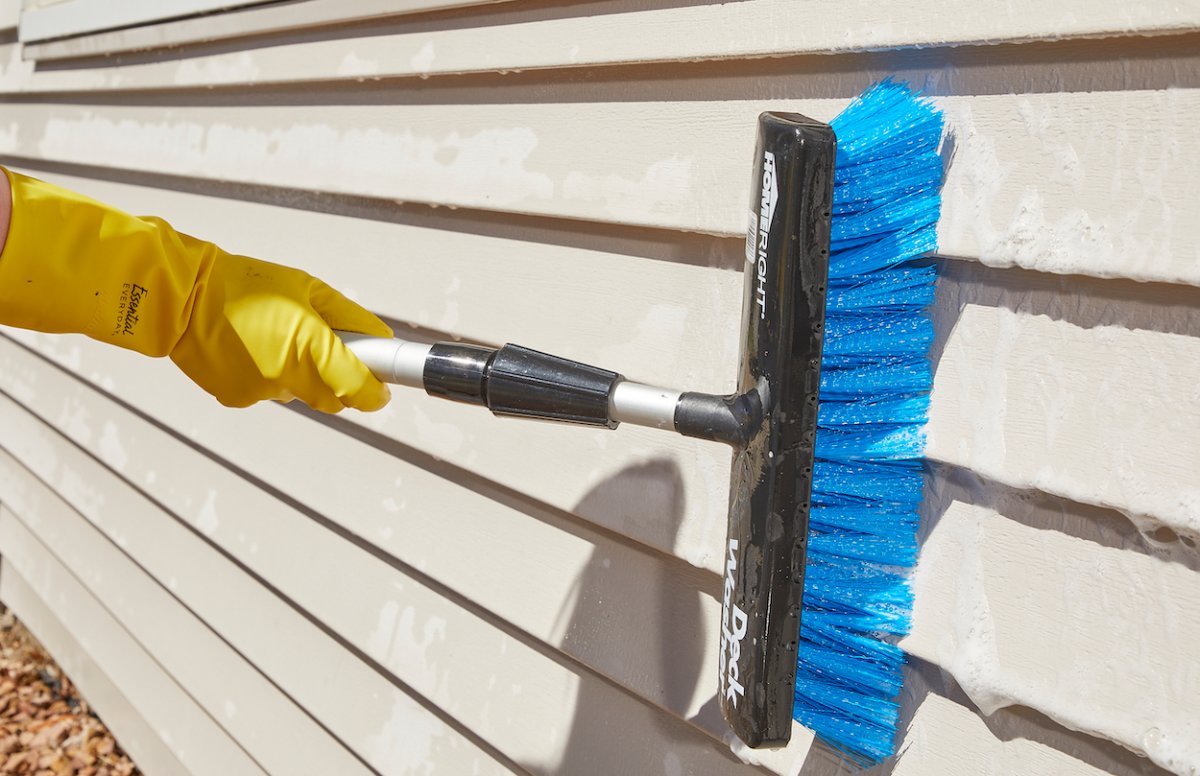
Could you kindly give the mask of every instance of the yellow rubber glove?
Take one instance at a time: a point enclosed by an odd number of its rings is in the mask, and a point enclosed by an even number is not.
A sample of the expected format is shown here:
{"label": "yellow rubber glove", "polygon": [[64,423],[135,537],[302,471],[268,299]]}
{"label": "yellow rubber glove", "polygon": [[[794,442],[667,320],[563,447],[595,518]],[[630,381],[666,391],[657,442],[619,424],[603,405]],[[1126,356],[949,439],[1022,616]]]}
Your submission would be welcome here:
{"label": "yellow rubber glove", "polygon": [[12,213],[8,236],[0,254],[0,323],[48,332],[74,332],[153,356],[168,355],[191,379],[227,406],[246,406],[264,399],[286,401],[296,398],[321,411],[335,412],[346,406],[368,411],[384,407],[391,394],[332,332],[335,328],[390,338],[392,330],[377,317],[303,271],[224,252],[216,246],[182,234],[160,219],[136,217],[52,185],[5,170],[12,190]]}

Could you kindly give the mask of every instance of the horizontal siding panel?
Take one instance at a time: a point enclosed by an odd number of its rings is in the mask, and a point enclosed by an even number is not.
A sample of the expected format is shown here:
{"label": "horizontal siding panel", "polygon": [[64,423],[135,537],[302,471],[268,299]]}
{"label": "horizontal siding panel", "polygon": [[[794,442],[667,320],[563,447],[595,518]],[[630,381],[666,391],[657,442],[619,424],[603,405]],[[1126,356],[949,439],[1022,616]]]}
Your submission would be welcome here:
{"label": "horizontal siding panel", "polygon": [[[117,684],[105,669],[97,663],[92,651],[93,637],[87,636],[87,646],[64,625],[54,607],[40,596],[6,561],[0,559],[0,597],[52,656],[86,700],[90,708],[98,713],[121,746],[131,757],[145,776],[180,776],[188,771],[159,736],[157,729],[167,729],[159,719],[153,725],[125,694],[125,688]],[[124,656],[126,660],[146,659],[141,650],[129,650]],[[0,521],[17,519],[0,508]]]}
{"label": "horizontal siding panel", "polygon": [[[179,108],[12,103],[4,106],[5,121],[21,131],[0,136],[0,154],[110,167],[468,208],[730,234],[744,230],[755,116],[761,104],[692,105],[582,104],[475,105],[465,113],[460,105],[408,106],[236,106]],[[807,106],[830,116],[838,107],[833,100]],[[679,128],[703,123],[704,134],[680,133]],[[734,180],[740,197],[727,196]]]}
{"label": "horizontal siding panel", "polygon": [[[381,774],[401,773],[407,767],[428,761],[433,773],[510,773],[506,768],[384,678],[218,552],[68,442],[49,432],[8,398],[0,399],[6,427],[13,432],[3,443],[12,455],[18,456],[86,518],[112,537],[158,584],[167,588],[269,679]],[[288,723],[281,718],[272,722],[270,730],[294,743],[296,731],[313,728],[311,721]],[[193,507],[195,527],[203,529],[218,519],[213,501]],[[319,732],[312,737],[312,763],[316,763],[328,737]],[[214,681],[213,692],[223,689],[226,677]],[[288,547],[288,557],[296,571],[296,554]],[[363,771],[360,764],[337,772]],[[308,772],[329,773],[321,767]],[[227,714],[223,703],[218,717]],[[330,681],[313,681],[322,675]]]}
{"label": "horizontal siding panel", "polygon": [[1200,772],[1200,725],[1193,702],[1200,692],[1200,653],[1185,646],[1200,641],[1200,556],[1191,544],[1165,548],[1129,537],[1120,530],[1121,518],[1043,496],[989,486],[966,472],[939,480],[914,585],[916,593],[913,632],[902,644],[909,652],[948,670],[985,714],[1013,704],[1036,709],[1068,728],[1112,740],[1179,775]]}
{"label": "horizontal siding panel", "polygon": [[79,580],[66,569],[8,508],[0,508],[0,545],[2,549],[5,577],[15,572],[31,590],[70,623],[72,631],[93,657],[114,679],[128,698],[154,726],[157,733],[169,746],[188,773],[236,776],[264,776],[264,772],[237,745],[142,647],[117,619],[113,617]]}
{"label": "horizontal siding panel", "polygon": [[[476,105],[467,113],[458,105],[288,105],[154,106],[11,103],[0,126],[0,154],[36,159],[449,206],[736,236],[744,229],[755,118],[759,110],[796,110],[825,120],[833,116],[846,100],[816,100]],[[1200,235],[1190,214],[1200,196],[1200,158],[1178,141],[1192,131],[1191,117],[1200,112],[1200,89],[940,97],[957,150],[948,171],[939,231],[941,252],[999,266],[1021,266],[1041,271],[1200,284]],[[687,126],[704,126],[704,133],[680,131]],[[406,92],[396,91],[395,102],[405,103]]]}
{"label": "horizontal siding panel", "polygon": [[[113,505],[128,514],[126,527],[111,526],[107,538],[28,472],[8,453],[0,453],[5,502],[23,517],[22,523],[85,587],[202,709],[266,772],[364,774],[372,773],[200,620],[116,546],[130,541],[126,530],[143,527],[156,516],[148,503],[140,508],[136,500]],[[91,502],[97,512],[115,486],[103,471],[72,466],[70,451],[51,447],[50,455],[59,452],[59,466],[53,467],[57,486],[76,501]],[[0,411],[9,432],[39,433],[10,420],[13,410],[11,404]],[[53,466],[48,456],[43,461],[35,445],[10,444],[38,457],[41,464]],[[240,599],[226,594],[223,605],[235,608]],[[209,584],[222,588],[220,578],[211,578]],[[144,528],[147,541],[158,532]],[[306,742],[302,749],[295,746],[297,736]]]}
{"label": "horizontal siding panel", "polygon": [[[1034,0],[1012,0],[1000,14],[963,14],[960,6],[947,0],[925,0],[897,7],[856,0],[820,7],[801,0],[748,0],[736,3],[629,9],[629,4],[589,3],[574,15],[552,7],[529,10],[518,7],[508,15],[481,13],[475,23],[421,25],[419,21],[397,32],[306,43],[278,44],[233,55],[203,57],[182,69],[205,85],[247,81],[264,82],[325,79],[344,75],[382,77],[619,64],[874,51],[896,48],[947,46],[1069,38],[1161,34],[1200,29],[1200,3],[1151,0],[1136,4],[1098,3],[1076,0],[1057,1],[1051,8]],[[30,52],[35,57],[108,53],[151,45],[173,45],[224,36],[286,29],[377,15],[379,10],[330,9],[328,4],[311,1],[281,9],[191,21],[164,33],[136,32]],[[181,66],[172,62],[110,69],[110,83],[126,88],[177,85]],[[456,3],[427,2],[405,3],[423,11]],[[228,67],[235,62],[250,64],[253,69]]]}
{"label": "horizontal siding panel", "polygon": [[335,24],[373,20],[377,23],[391,17],[501,2],[506,0],[406,0],[401,4],[391,0],[356,0],[352,4],[341,0],[305,0],[301,2],[270,4],[233,10],[196,19],[189,19],[86,35],[69,39],[25,44],[25,58],[44,61],[114,53],[227,39],[259,34],[301,30]]}
{"label": "horizontal siding panel", "polygon": [[34,41],[78,35],[103,30],[222,10],[264,0],[125,0],[115,3],[104,0],[58,0],[54,2],[27,2],[21,16],[20,33],[22,41]]}
{"label": "horizontal siding panel", "polygon": [[0,0],[0,31],[15,31],[18,25],[21,7],[21,0]]}
{"label": "horizontal siding panel", "polygon": [[[28,400],[89,448],[112,459],[115,448],[123,474],[177,508],[180,515],[371,658],[533,772],[565,772],[610,736],[644,743],[586,756],[600,766],[650,773],[661,765],[661,748],[638,731],[669,730],[672,757],[692,773],[737,773],[728,753],[711,738],[615,689],[608,682],[555,659],[458,605],[420,580],[425,574],[477,596],[492,612],[547,637],[551,646],[592,664],[677,714],[700,715],[696,723],[720,737],[719,721],[700,707],[715,692],[718,604],[617,544],[600,540],[595,547],[569,535],[553,536],[553,547],[536,537],[556,533],[524,514],[480,514],[451,482],[432,490],[417,471],[377,455],[367,470],[391,469],[387,479],[397,503],[392,508],[358,508],[344,486],[341,467],[359,468],[357,460],[343,461],[337,433],[319,427],[277,407],[238,413],[236,430],[219,428],[217,433],[250,445],[249,454],[281,459],[278,447],[256,451],[251,440],[290,438],[322,454],[312,457],[322,474],[295,467],[280,485],[305,493],[299,482],[325,483],[326,496],[309,506],[331,506],[328,518],[393,551],[423,572],[416,578],[337,538],[319,524],[101,398],[66,377],[42,371]],[[793,746],[765,759],[777,771],[803,755],[812,739],[798,727]],[[32,372],[20,357],[5,360],[4,372],[25,380]],[[252,421],[255,413],[290,421],[277,430]],[[193,419],[202,424],[233,414],[214,407]],[[180,470],[193,472],[192,484],[173,481],[162,473]],[[305,568],[295,566],[296,556],[321,558]],[[431,505],[424,516],[412,514],[412,503]],[[102,436],[89,429],[103,418],[107,430]],[[272,553],[280,535],[288,536],[287,545]]]}

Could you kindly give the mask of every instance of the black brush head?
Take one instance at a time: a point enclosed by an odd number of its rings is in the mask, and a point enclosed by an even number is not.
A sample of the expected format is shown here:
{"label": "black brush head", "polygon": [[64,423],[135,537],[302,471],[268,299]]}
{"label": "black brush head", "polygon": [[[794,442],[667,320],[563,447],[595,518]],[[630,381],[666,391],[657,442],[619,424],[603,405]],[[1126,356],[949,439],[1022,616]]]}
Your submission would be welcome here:
{"label": "black brush head", "polygon": [[797,114],[765,113],[760,116],[746,259],[742,349],[738,390],[743,402],[761,403],[761,420],[736,449],[732,470],[723,598],[719,693],[723,714],[737,736],[750,747],[781,746],[790,739],[808,529],[828,266],[836,141],[831,127]]}

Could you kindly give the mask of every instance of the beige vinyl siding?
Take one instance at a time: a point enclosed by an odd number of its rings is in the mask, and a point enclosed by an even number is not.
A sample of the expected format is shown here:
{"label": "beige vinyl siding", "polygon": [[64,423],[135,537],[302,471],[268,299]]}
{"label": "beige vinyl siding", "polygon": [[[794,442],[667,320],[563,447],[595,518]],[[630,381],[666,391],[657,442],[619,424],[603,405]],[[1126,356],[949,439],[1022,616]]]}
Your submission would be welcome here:
{"label": "beige vinyl siding", "polygon": [[[304,0],[291,8],[266,5],[217,17],[81,37],[29,49],[28,59],[119,53],[124,50],[298,29],[367,20],[335,36],[336,40],[271,40],[269,50],[253,51],[258,74],[232,71],[221,65],[248,59],[245,55],[203,52],[187,57],[196,68],[209,73],[205,83],[325,79],[353,76],[388,77],[608,65],[793,56],[801,54],[860,53],[914,46],[936,47],[1195,32],[1197,8],[1195,1],[1149,0],[1135,4],[1095,3],[1084,0],[1061,0],[1050,7],[1035,0],[1013,0],[1000,12],[966,14],[961,4],[944,0],[927,0],[888,6],[866,0],[816,5],[800,0],[752,0],[748,3],[655,3],[639,5],[618,0],[592,0],[578,9],[503,3],[490,7],[476,0],[409,0],[403,3],[363,0],[352,4],[321,0]],[[112,69],[100,67],[95,75],[136,74],[131,86],[150,73],[161,79],[180,65],[145,63]],[[458,24],[454,15],[407,19],[402,14],[474,5],[468,23]],[[329,56],[341,62],[360,62],[358,72],[332,72]],[[206,3],[212,0],[173,0]]]}
{"label": "beige vinyl siding", "polygon": [[[739,3],[338,3],[304,0],[26,45],[0,31],[0,161],[138,213],[152,213],[230,250],[295,265],[326,279],[414,337],[522,344],[611,368],[639,381],[721,393],[732,389],[737,356],[744,224],[755,116],[763,109],[797,110],[828,120],[862,87],[891,71],[924,86],[947,114],[949,171],[944,189],[928,487],[903,716],[902,755],[879,774],[1200,774],[1200,549],[1200,393],[1200,139],[1200,3],[1022,2],[972,11],[934,0],[900,6],[749,0]],[[726,447],[634,428],[605,431],[507,420],[401,389],[383,413],[328,418],[277,404],[228,411],[193,386],[171,366],[75,337],[0,332],[0,592],[69,669],[149,773],[263,773],[832,774],[846,770],[799,725],[787,750],[735,753],[715,704],[720,578],[729,459]],[[17,21],[0,0],[0,29]]]}
{"label": "beige vinyl siding", "polygon": [[[47,61],[138,51],[158,47],[219,41],[227,38],[269,33],[289,32],[364,21],[373,27],[387,22],[394,17],[507,1],[503,0],[358,0],[350,4],[341,0],[303,0],[299,2],[267,2],[249,5],[242,3],[221,14],[139,26],[26,44],[25,49],[26,58]],[[17,4],[21,0],[6,0]]]}

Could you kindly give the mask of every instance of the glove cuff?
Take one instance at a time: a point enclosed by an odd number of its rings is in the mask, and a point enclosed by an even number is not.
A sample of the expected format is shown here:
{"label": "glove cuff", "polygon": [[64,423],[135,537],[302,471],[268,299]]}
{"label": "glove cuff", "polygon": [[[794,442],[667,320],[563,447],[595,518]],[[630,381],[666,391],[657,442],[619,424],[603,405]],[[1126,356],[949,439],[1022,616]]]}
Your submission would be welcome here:
{"label": "glove cuff", "polygon": [[215,246],[182,236],[161,219],[136,217],[59,187],[0,168],[8,176],[12,191],[12,216],[7,241],[0,256],[0,323],[54,333],[78,333],[155,357],[169,353],[188,326],[194,304],[197,284],[205,278],[220,251]]}

